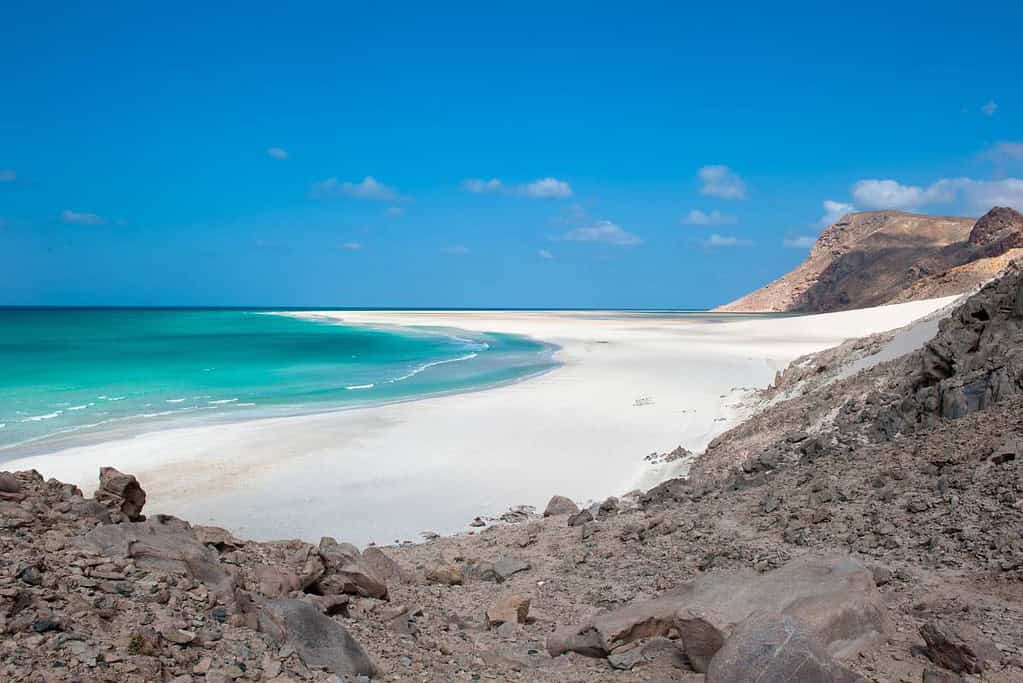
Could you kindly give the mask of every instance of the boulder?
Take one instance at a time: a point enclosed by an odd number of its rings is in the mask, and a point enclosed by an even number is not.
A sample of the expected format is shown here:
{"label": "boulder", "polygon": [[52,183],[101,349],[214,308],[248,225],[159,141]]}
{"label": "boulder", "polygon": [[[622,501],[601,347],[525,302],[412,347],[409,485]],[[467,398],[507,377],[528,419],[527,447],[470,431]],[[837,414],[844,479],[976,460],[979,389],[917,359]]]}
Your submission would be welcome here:
{"label": "boulder", "polygon": [[375,676],[376,668],[366,652],[344,627],[332,619],[322,614],[312,605],[301,600],[284,599],[268,602],[259,612],[259,629],[280,644],[286,644],[292,647],[307,667],[314,668],[319,667],[333,673],[349,676]]}
{"label": "boulder", "polygon": [[22,486],[20,481],[12,472],[0,472],[0,500],[5,500],[18,502],[25,499],[26,495],[22,490]]}
{"label": "boulder", "polygon": [[741,681],[756,681],[760,683],[849,683],[866,682],[864,679],[835,663],[825,647],[814,635],[811,626],[792,616],[774,613],[762,613],[754,616],[737,628],[711,660],[706,672],[705,683],[737,683]]}
{"label": "boulder", "polygon": [[592,657],[605,657],[617,647],[635,640],[668,635],[673,628],[674,615],[679,609],[679,595],[677,591],[672,591],[652,600],[638,601],[581,623],[557,629],[547,637],[547,649],[553,658],[569,651]]}
{"label": "boulder", "polygon": [[579,510],[578,506],[570,499],[563,496],[556,495],[551,498],[542,516],[546,517],[577,513]]}
{"label": "boulder", "polygon": [[499,581],[503,582],[515,574],[521,572],[531,569],[531,564],[527,561],[518,558],[510,557],[503,557],[494,562],[494,569]]}
{"label": "boulder", "polygon": [[100,485],[94,495],[94,499],[108,508],[114,513],[120,513],[126,521],[135,522],[145,520],[141,513],[146,501],[146,494],[133,475],[123,473],[112,467],[101,467],[100,472]]}
{"label": "boulder", "polygon": [[937,665],[958,673],[979,674],[1001,663],[1001,653],[992,641],[979,632],[975,627],[965,623],[949,624],[930,621],[920,627],[920,632],[927,645],[925,653]]}
{"label": "boulder", "polygon": [[486,611],[488,625],[492,627],[498,626],[504,623],[526,623],[530,606],[530,598],[516,594],[511,594],[498,599]]}
{"label": "boulder", "polygon": [[336,539],[326,536],[321,538],[318,548],[319,554],[322,559],[324,564],[327,569],[333,569],[360,559],[361,555],[357,547],[349,543],[339,543]]}
{"label": "boulder", "polygon": [[848,556],[810,556],[792,561],[772,572],[760,575],[750,571],[706,574],[655,599],[637,602],[574,625],[558,629],[548,637],[547,645],[552,657],[570,651],[604,658],[617,647],[637,639],[666,635],[674,628],[680,633],[686,653],[697,670],[702,670],[736,627],[756,612],[783,613],[803,620],[832,656],[845,657],[855,654],[889,628],[886,610],[869,571]]}
{"label": "boulder", "polygon": [[446,585],[462,585],[464,581],[464,575],[463,568],[459,565],[449,561],[439,560],[432,563],[427,567],[426,574],[426,580],[431,583]]}
{"label": "boulder", "polygon": [[220,564],[217,553],[199,542],[188,522],[166,515],[156,515],[146,521],[97,526],[76,541],[80,545],[110,558],[131,558],[139,568],[189,576],[203,583],[217,594],[233,599],[234,582]]}
{"label": "boulder", "polygon": [[22,490],[22,486],[20,480],[11,472],[3,471],[5,472],[0,472],[0,492],[7,493],[20,493]]}
{"label": "boulder", "polygon": [[362,563],[371,569],[376,576],[387,584],[408,583],[409,577],[397,562],[377,547],[368,547],[362,554],[361,559]]}
{"label": "boulder", "polygon": [[726,575],[705,575],[690,583],[690,593],[676,615],[675,624],[683,641],[685,650],[698,672],[701,662],[705,666],[733,629],[755,612],[766,612],[790,615],[801,620],[832,655],[844,658],[859,652],[889,628],[885,607],[876,587],[873,574],[858,562],[846,556],[809,556],[792,561],[770,573],[759,575],[743,572]]}
{"label": "boulder", "polygon": [[593,516],[589,510],[582,510],[569,516],[568,521],[568,526],[571,527],[580,526],[588,522],[593,521]]}
{"label": "boulder", "polygon": [[335,569],[317,582],[323,594],[347,594],[386,600],[388,596],[388,588],[385,582],[380,579],[367,564],[360,560],[355,560]]}

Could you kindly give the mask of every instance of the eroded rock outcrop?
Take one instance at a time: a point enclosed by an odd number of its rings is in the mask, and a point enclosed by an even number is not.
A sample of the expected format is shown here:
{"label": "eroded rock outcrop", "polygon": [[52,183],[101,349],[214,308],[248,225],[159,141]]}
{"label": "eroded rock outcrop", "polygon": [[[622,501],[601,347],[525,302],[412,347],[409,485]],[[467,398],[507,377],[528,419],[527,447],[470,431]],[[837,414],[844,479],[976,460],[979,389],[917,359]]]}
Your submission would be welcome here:
{"label": "eroded rock outcrop", "polygon": [[848,556],[803,557],[767,574],[759,575],[751,571],[707,574],[649,601],[635,603],[554,632],[548,639],[547,646],[552,655],[572,651],[589,656],[606,657],[618,647],[638,639],[668,635],[674,628],[680,635],[684,650],[697,671],[704,671],[710,660],[736,627],[757,612],[784,614],[800,619],[829,651],[839,656],[848,656],[867,646],[889,628],[886,610],[876,589],[871,572]]}
{"label": "eroded rock outcrop", "polygon": [[144,517],[141,513],[146,501],[146,494],[134,476],[129,474],[125,474],[112,467],[103,467],[100,471],[100,484],[94,495],[95,500],[110,509],[118,517],[114,521],[126,520],[132,522],[143,521]]}

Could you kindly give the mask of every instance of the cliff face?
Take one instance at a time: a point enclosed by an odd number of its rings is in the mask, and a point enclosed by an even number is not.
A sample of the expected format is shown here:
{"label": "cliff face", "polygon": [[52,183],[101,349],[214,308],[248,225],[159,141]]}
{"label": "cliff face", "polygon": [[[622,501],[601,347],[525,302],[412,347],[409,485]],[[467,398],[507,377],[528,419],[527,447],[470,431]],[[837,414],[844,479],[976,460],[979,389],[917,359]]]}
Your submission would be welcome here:
{"label": "cliff face", "polygon": [[823,231],[808,258],[794,270],[762,288],[717,309],[723,312],[802,312],[815,313],[860,308],[967,292],[997,274],[1010,260],[1023,254],[1023,215],[1010,208],[996,207],[980,219],[913,214],[895,211],[868,212],[849,214]]}

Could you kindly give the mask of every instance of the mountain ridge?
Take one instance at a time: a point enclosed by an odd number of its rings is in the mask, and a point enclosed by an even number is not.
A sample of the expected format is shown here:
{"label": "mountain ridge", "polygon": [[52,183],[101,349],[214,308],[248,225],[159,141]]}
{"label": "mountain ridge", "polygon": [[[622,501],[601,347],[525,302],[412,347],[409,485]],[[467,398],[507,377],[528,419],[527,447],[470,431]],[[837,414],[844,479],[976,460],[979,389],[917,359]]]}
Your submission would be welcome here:
{"label": "mountain ridge", "polygon": [[716,309],[720,312],[791,312],[818,313],[861,308],[964,293],[972,290],[998,273],[1012,260],[1023,255],[1023,214],[1006,207],[995,207],[978,219],[910,213],[901,211],[851,212],[823,230],[806,259],[791,271],[762,287]]}

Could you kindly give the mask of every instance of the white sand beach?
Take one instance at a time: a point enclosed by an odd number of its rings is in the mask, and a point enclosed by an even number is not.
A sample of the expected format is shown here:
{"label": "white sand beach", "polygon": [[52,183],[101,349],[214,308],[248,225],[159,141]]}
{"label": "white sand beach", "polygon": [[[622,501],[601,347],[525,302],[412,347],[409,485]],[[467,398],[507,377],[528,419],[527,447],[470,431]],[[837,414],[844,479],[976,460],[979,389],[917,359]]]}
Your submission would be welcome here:
{"label": "white sand beach", "polygon": [[91,494],[101,465],[111,465],[138,476],[150,496],[146,511],[171,513],[195,522],[222,525],[243,536],[260,539],[330,535],[360,544],[418,538],[419,531],[457,532],[477,515],[497,515],[516,503],[542,507],[553,493],[586,502],[648,486],[678,470],[646,465],[644,456],[682,446],[697,451],[733,423],[746,390],[769,385],[777,371],[798,356],[832,346],[848,338],[897,328],[952,301],[946,298],[847,312],[791,318],[693,318],[612,312],[317,312],[356,324],[425,325],[521,334],[558,344],[561,367],[538,377],[481,391],[320,414],[163,430],[4,463],[4,469],[36,469],[48,476],[75,483]]}

